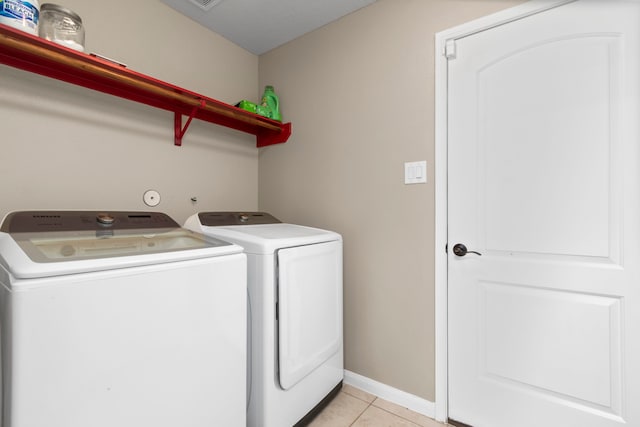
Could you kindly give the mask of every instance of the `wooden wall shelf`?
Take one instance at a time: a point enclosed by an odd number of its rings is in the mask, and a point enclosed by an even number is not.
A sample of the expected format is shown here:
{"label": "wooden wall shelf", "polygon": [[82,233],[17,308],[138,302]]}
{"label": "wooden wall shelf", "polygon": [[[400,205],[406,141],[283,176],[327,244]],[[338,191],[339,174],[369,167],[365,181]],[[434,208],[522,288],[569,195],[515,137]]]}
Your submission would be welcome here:
{"label": "wooden wall shelf", "polygon": [[[258,147],[266,146],[286,142],[291,134],[291,123],[281,123],[150,77],[104,59],[73,50],[0,23],[0,63],[20,69],[138,102],[169,111],[174,112],[175,144],[181,146],[182,138],[193,118],[213,123],[255,135]],[[187,117],[186,125],[182,126],[182,115]]]}

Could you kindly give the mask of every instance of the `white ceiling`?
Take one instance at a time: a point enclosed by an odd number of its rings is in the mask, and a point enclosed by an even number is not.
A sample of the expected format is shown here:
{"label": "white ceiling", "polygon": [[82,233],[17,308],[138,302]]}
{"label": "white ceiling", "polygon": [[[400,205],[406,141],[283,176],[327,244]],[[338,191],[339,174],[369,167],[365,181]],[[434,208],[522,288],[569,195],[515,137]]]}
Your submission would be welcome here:
{"label": "white ceiling", "polygon": [[165,4],[249,51],[259,55],[372,3],[377,0],[161,0]]}

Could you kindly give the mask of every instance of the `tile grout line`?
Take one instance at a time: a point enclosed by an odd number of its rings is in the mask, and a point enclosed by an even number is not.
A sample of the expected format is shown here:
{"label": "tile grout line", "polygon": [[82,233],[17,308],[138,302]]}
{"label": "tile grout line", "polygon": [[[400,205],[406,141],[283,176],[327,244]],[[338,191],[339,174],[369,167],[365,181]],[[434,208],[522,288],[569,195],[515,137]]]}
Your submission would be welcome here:
{"label": "tile grout line", "polygon": [[[349,427],[353,426],[364,413],[368,409],[372,406],[383,411],[388,413],[394,416],[402,419],[412,424],[417,427],[421,427],[420,425],[407,418],[378,406],[373,404],[380,397],[375,396],[373,400],[369,402],[359,397],[349,393],[346,391],[342,391],[346,394],[368,404],[368,405],[349,426]],[[445,423],[443,426],[444,427],[448,426]],[[408,408],[404,408],[408,410]]]}
{"label": "tile grout line", "polygon": [[373,406],[380,410],[381,410],[390,414],[396,417],[404,420],[417,427],[421,427],[420,425],[415,423],[409,419],[385,409],[378,406],[373,405],[373,401],[371,405],[372,406]]}
{"label": "tile grout line", "polygon": [[[361,417],[372,405],[373,402],[368,402],[364,401],[365,403],[369,403],[368,404],[356,418],[352,423],[350,423],[348,427],[352,427]],[[355,397],[354,395],[353,397]],[[360,400],[362,400],[361,398]]]}
{"label": "tile grout line", "polygon": [[377,397],[373,397],[375,398],[370,402],[352,394],[348,393],[347,391],[341,390],[341,392],[342,392],[349,396],[361,401],[365,403],[367,403],[367,405],[358,415],[353,422],[350,423],[348,427],[352,427],[364,413],[368,409],[372,406],[373,402],[377,399]]}

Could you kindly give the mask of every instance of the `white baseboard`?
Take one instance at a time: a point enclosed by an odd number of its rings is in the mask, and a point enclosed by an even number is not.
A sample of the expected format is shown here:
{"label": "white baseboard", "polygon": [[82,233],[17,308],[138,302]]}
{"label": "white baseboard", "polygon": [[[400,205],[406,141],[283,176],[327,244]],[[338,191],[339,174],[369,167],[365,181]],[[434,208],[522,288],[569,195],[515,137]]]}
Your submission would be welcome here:
{"label": "white baseboard", "polygon": [[352,372],[345,370],[343,383],[347,384],[367,392],[388,401],[409,409],[413,411],[431,418],[435,418],[435,403],[403,391]]}

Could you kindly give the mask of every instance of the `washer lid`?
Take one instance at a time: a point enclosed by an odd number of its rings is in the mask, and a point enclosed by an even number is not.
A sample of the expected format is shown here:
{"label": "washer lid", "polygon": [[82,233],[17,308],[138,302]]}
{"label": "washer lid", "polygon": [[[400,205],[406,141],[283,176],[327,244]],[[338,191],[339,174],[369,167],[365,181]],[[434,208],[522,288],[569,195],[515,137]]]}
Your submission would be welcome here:
{"label": "washer lid", "polygon": [[242,252],[242,247],[181,228],[170,218],[164,214],[154,213],[114,213],[65,211],[47,212],[13,212],[3,222],[0,234],[0,263],[17,278],[33,278],[145,265],[224,255]]}

